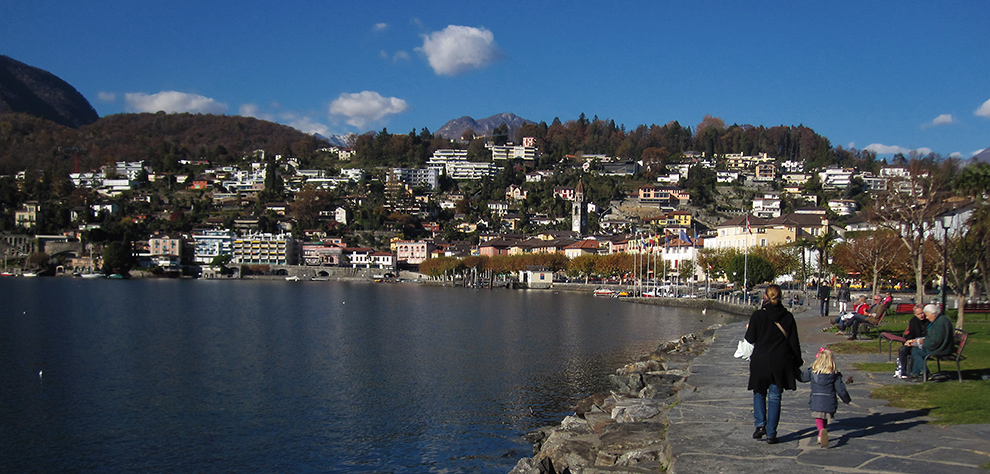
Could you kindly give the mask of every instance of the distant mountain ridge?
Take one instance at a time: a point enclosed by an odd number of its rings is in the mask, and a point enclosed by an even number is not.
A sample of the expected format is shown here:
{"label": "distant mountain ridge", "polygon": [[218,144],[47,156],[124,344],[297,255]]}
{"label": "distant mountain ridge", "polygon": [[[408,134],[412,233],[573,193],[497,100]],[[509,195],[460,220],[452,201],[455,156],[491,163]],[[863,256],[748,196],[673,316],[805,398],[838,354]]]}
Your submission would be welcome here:
{"label": "distant mountain ridge", "polygon": [[522,125],[537,123],[518,116],[512,113],[500,113],[480,120],[476,120],[469,116],[464,116],[449,121],[436,132],[441,136],[448,139],[460,140],[465,131],[469,129],[473,130],[476,135],[491,135],[495,128],[503,124],[508,125],[510,138]]}
{"label": "distant mountain ridge", "polygon": [[96,122],[99,116],[88,100],[72,86],[52,73],[26,64],[4,55],[0,55],[0,113],[23,113],[43,118],[64,126],[76,128]]}

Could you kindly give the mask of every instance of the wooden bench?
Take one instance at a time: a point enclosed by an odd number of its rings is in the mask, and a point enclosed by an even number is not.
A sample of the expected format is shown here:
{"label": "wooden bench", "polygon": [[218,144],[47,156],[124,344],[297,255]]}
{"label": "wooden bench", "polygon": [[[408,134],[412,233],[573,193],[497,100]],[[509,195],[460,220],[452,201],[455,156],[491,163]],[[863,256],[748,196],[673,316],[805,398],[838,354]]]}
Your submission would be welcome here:
{"label": "wooden bench", "polygon": [[898,303],[895,308],[895,313],[912,313],[915,305],[914,303]]}
{"label": "wooden bench", "polygon": [[879,334],[878,341],[878,354],[882,353],[882,344],[884,341],[888,342],[888,361],[892,361],[892,345],[894,342],[898,342],[902,344],[906,342],[906,338],[902,335],[900,335],[889,332],[884,331]]}
{"label": "wooden bench", "polygon": [[924,381],[929,381],[929,374],[927,366],[929,359],[934,359],[937,363],[937,372],[941,372],[940,361],[955,361],[957,367],[958,381],[963,382],[962,378],[960,365],[960,361],[965,359],[963,355],[964,348],[968,339],[969,333],[961,329],[954,329],[954,338],[956,346],[955,350],[946,355],[929,355],[925,357],[924,377]]}
{"label": "wooden bench", "polygon": [[990,302],[982,302],[978,303],[964,303],[964,313],[990,313]]}

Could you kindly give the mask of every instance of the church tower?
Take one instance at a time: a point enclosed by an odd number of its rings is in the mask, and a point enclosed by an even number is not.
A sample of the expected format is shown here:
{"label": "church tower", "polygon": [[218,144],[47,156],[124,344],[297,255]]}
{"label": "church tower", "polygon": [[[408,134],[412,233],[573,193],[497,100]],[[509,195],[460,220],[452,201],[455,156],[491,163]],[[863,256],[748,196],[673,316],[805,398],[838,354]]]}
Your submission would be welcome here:
{"label": "church tower", "polygon": [[572,230],[580,235],[584,235],[587,228],[587,215],[584,195],[583,182],[580,180],[575,190],[574,199],[572,206]]}

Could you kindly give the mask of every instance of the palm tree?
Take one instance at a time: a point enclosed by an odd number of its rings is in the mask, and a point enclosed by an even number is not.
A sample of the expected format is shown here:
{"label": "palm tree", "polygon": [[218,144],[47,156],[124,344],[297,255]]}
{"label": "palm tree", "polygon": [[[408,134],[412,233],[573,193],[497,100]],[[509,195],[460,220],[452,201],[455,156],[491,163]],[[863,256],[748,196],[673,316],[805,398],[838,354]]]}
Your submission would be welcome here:
{"label": "palm tree", "polygon": [[823,269],[824,269],[827,262],[827,256],[835,244],[835,236],[830,232],[827,231],[819,235],[813,242],[813,248],[818,252],[819,274],[819,286],[821,286],[821,281],[824,277]]}
{"label": "palm tree", "polygon": [[801,272],[802,290],[807,290],[807,285],[806,254],[806,250],[815,248],[813,241],[806,238],[799,238],[793,244],[794,246],[800,249],[801,257]]}

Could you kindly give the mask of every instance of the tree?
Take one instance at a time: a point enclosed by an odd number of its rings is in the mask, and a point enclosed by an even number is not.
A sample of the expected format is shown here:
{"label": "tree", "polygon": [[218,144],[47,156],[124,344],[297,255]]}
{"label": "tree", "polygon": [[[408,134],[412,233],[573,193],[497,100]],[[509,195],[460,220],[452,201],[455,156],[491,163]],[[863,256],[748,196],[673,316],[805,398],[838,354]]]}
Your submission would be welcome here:
{"label": "tree", "polygon": [[748,286],[743,290],[747,291],[757,284],[773,281],[777,276],[772,264],[764,258],[757,255],[749,254],[748,259],[746,255],[736,255],[729,263],[726,269],[726,272],[729,279],[740,287],[745,283]]}
{"label": "tree", "polygon": [[861,281],[870,281],[870,288],[876,290],[879,286],[879,278],[892,276],[891,270],[898,261],[907,261],[905,251],[897,235],[890,231],[881,229],[877,231],[848,237],[846,241],[836,246],[834,252],[836,264],[848,274],[858,274]]}
{"label": "tree", "polygon": [[102,267],[104,274],[110,275],[115,273],[125,275],[134,267],[134,261],[129,242],[111,242],[103,249],[103,262]]}
{"label": "tree", "polygon": [[868,220],[879,227],[890,230],[897,234],[908,252],[915,276],[916,292],[915,302],[924,302],[925,274],[925,247],[928,233],[926,228],[941,210],[945,182],[941,171],[918,160],[912,160],[909,164],[909,176],[905,178],[891,179],[886,190],[878,194],[875,203],[867,212]]}

